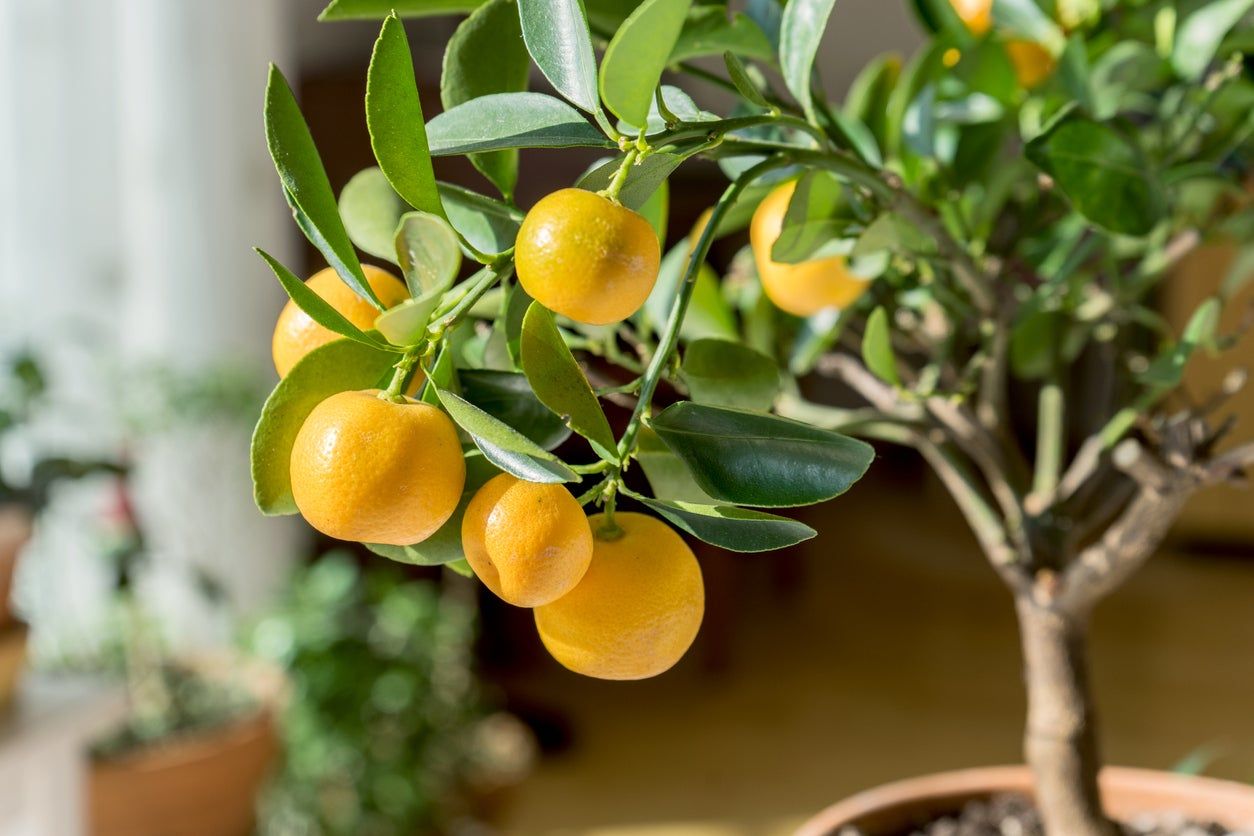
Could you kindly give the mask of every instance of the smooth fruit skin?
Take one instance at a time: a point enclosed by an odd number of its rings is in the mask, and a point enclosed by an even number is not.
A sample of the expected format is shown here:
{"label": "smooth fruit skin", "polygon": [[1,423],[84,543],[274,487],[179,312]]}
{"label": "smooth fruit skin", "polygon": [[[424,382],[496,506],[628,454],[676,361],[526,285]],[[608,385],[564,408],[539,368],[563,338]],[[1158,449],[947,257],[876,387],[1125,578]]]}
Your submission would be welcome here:
{"label": "smooth fruit skin", "polygon": [[409,545],[421,542],[437,531],[455,513],[465,486],[465,464],[455,425],[442,410],[407,398],[401,404],[379,398],[377,390],[339,392],[324,400],[308,415],[297,436],[291,454],[290,473],[294,499],[302,515],[318,531],[341,540],[394,545]]}
{"label": "smooth fruit skin", "polygon": [[[636,513],[619,512],[614,520],[624,533],[619,539],[606,540],[594,535],[592,563],[581,581],[571,592],[556,601],[533,610],[539,635],[551,655],[569,670],[591,677],[612,680],[635,680],[655,676],[668,670],[683,656],[697,635],[704,613],[704,590],[701,570],[690,548],[677,533],[655,518]],[[604,514],[588,518],[594,532],[603,524]]]}
{"label": "smooth fruit skin", "polygon": [[594,192],[569,187],[550,194],[535,204],[525,217],[516,240],[515,261],[519,281],[530,296],[554,312],[586,324],[601,325],[619,322],[635,313],[647,299],[657,279],[660,262],[660,247],[656,233],[644,217]]}
{"label": "smooth fruit skin", "polygon": [[838,256],[818,259],[794,264],[774,261],[771,256],[771,250],[781,234],[783,223],[796,183],[792,181],[777,187],[761,203],[755,211],[750,226],[750,239],[760,280],[767,296],[777,307],[796,316],[807,317],[829,308],[844,309],[857,300],[867,289],[869,282],[851,273],[844,258]]}
{"label": "smooth fruit skin", "polygon": [[[282,310],[276,323],[272,343],[272,353],[275,367],[280,377],[284,377],[297,362],[312,350],[341,337],[315,322],[290,299]],[[325,268],[308,279],[305,284],[361,330],[371,329],[380,311],[345,284],[332,268]],[[391,307],[408,298],[408,290],[402,281],[387,271],[368,265],[363,265],[363,271],[369,284],[385,307]]]}
{"label": "smooth fruit skin", "polygon": [[973,34],[978,36],[987,32],[992,27],[992,14],[993,0],[951,0],[951,6],[959,18]]}
{"label": "smooth fruit skin", "polygon": [[1007,53],[1015,69],[1016,77],[1020,85],[1027,89],[1035,88],[1049,78],[1056,66],[1056,62],[1052,54],[1042,46],[1034,42],[1025,40],[1010,40],[1005,44]]}
{"label": "smooth fruit skin", "polygon": [[467,507],[462,524],[462,542],[465,556],[475,573],[492,592],[507,602],[522,607],[536,607],[556,600],[574,588],[586,573],[593,554],[592,531],[582,508],[566,488],[560,485],[526,482],[508,474],[499,474],[479,489]]}

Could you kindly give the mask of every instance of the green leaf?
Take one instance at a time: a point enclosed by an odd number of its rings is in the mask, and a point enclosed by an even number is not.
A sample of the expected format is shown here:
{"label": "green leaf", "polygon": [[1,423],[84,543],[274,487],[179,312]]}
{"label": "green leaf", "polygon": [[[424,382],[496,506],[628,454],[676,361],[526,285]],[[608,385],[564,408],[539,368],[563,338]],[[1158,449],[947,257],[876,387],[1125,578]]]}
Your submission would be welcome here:
{"label": "green leaf", "polygon": [[501,472],[476,450],[466,455],[466,480],[462,496],[456,509],[448,521],[430,537],[419,543],[406,546],[398,546],[379,544],[364,544],[371,552],[395,561],[412,565],[428,566],[449,564],[463,559],[461,532],[462,522],[467,507],[477,491],[489,480]]}
{"label": "green leaf", "polygon": [[635,495],[636,499],[662,516],[681,529],[707,543],[736,552],[749,553],[772,551],[792,546],[816,536],[816,531],[799,521],[762,512],[725,505],[708,505],[677,501],[666,501]]}
{"label": "green leaf", "polygon": [[789,263],[803,262],[812,258],[835,242],[848,237],[851,220],[847,215],[841,217],[842,201],[842,187],[835,177],[824,171],[812,171],[806,173],[798,182],[783,219],[780,235],[772,246],[771,255],[772,260]]}
{"label": "green leaf", "polygon": [[441,182],[439,187],[447,218],[459,235],[478,252],[493,255],[499,254],[513,247],[523,215],[512,207],[461,187]]}
{"label": "green leaf", "polygon": [[649,222],[657,234],[660,244],[664,243],[666,235],[669,216],[669,187],[667,181],[663,181],[658,188],[636,211]]}
{"label": "green leaf", "polygon": [[865,473],[875,455],[868,443],[779,417],[680,401],[654,418],[650,425],[672,451],[685,462],[703,491],[719,501],[762,507],[788,507],[822,502],[844,492]]}
{"label": "green leaf", "polygon": [[366,118],[375,159],[397,193],[414,208],[440,216],[444,214],[430,158],[424,120],[409,47],[403,26],[398,18],[391,16],[385,20],[374,47],[367,75]]}
{"label": "green leaf", "polygon": [[774,360],[738,342],[714,339],[700,339],[691,343],[684,353],[680,374],[688,388],[694,401],[716,405],[756,411],[769,410],[781,388],[780,372]]}
{"label": "green leaf", "polygon": [[457,234],[449,223],[442,217],[419,211],[405,213],[395,228],[394,248],[411,294],[415,297],[442,292],[450,287],[460,270],[462,255]]}
{"label": "green leaf", "polygon": [[750,76],[743,62],[731,50],[723,53],[726,68],[730,79],[742,97],[749,102],[763,108],[770,108],[769,103],[755,81]]}
{"label": "green leaf", "polygon": [[610,111],[632,125],[643,126],[647,121],[654,93],[684,24],[692,0],[644,0],[623,23],[607,46],[600,69],[600,94]]}
{"label": "green leaf", "polygon": [[438,306],[442,295],[442,291],[435,291],[403,302],[379,315],[375,321],[375,328],[393,345],[407,348],[417,346],[425,337],[428,324],[432,313]]}
{"label": "green leaf", "polygon": [[[446,111],[477,98],[492,94],[518,92],[527,90],[530,60],[522,39],[517,6],[515,0],[490,0],[465,19],[454,33],[446,48],[441,79],[441,100]],[[518,152],[508,149],[494,152],[470,155],[470,161],[508,200],[512,200],[518,176]]]}
{"label": "green leaf", "polygon": [[[734,340],[739,336],[731,310],[722,295],[718,276],[708,264],[702,264],[699,268],[692,294],[680,332],[681,340],[689,341],[707,337]],[[657,280],[639,315],[644,325],[660,335],[668,319],[694,242],[685,239],[668,251],[662,260]]]}
{"label": "green leaf", "polygon": [[267,253],[259,249],[254,250],[266,261],[293,302],[316,322],[331,331],[359,343],[376,348],[389,349],[392,348],[377,338],[361,330],[312,290],[289,270]]}
{"label": "green leaf", "polygon": [[547,450],[554,449],[570,437],[570,429],[537,396],[526,377],[519,373],[494,370],[462,370],[458,375],[462,395],[470,402]]}
{"label": "green leaf", "polygon": [[513,148],[611,147],[603,134],[571,107],[560,100],[542,93],[519,92],[486,95],[451,109],[433,118],[428,128],[432,155],[444,156]]}
{"label": "green leaf", "polygon": [[1213,0],[1203,4],[1181,21],[1177,30],[1172,51],[1172,64],[1180,76],[1188,80],[1199,80],[1214,59],[1225,36],[1254,6],[1254,0]]}
{"label": "green leaf", "polygon": [[581,478],[556,457],[525,436],[478,407],[445,389],[438,389],[438,393],[442,404],[456,423],[468,433],[487,459],[501,469],[527,481],[549,483],[578,482]]}
{"label": "green leaf", "polygon": [[327,261],[353,290],[379,308],[383,306],[366,280],[356,253],[340,218],[334,194],[310,132],[289,85],[277,67],[271,64],[265,97],[265,124],[268,147],[283,185],[285,194],[302,230]]}
{"label": "green leaf", "polygon": [[714,500],[698,486],[687,466],[679,457],[675,455],[655,433],[646,426],[642,426],[638,435],[635,456],[645,474],[653,495],[661,500],[684,501],[700,504],[713,504]]}
{"label": "green leaf", "polygon": [[1016,34],[1042,45],[1056,56],[1062,51],[1065,40],[1065,36],[1060,28],[1041,8],[1035,0],[994,0],[992,10],[993,19],[998,28],[1006,32]]}
{"label": "green leaf", "polygon": [[689,11],[687,19],[671,53],[669,62],[674,63],[708,55],[717,55],[730,52],[736,55],[768,62],[774,62],[774,49],[768,37],[753,19],[737,11],[728,20],[726,7],[719,5],[695,5]]}
{"label": "green leaf", "polygon": [[292,446],[304,421],[317,405],[333,394],[376,387],[389,372],[396,358],[394,354],[348,340],[339,340],[316,348],[301,359],[278,384],[266,401],[252,437],[250,455],[255,500],[259,509],[267,516],[298,513],[292,494],[289,470]]}
{"label": "green leaf", "polygon": [[836,0],[790,0],[784,9],[781,25],[779,50],[781,69],[786,86],[803,108],[809,118],[816,119],[811,83],[811,74],[815,58],[829,18]]}
{"label": "green leaf", "polygon": [[586,18],[580,0],[518,0],[522,33],[528,52],[545,77],[562,96],[587,112],[595,114],[600,112],[597,81],[597,68]]}
{"label": "green leaf", "polygon": [[419,17],[456,14],[471,11],[481,4],[484,0],[332,0],[319,16],[318,20],[326,22],[361,19],[372,19],[376,20],[386,18],[394,12],[401,17]]}
{"label": "green leaf", "polygon": [[887,313],[883,307],[876,307],[868,318],[862,342],[861,351],[864,362],[869,370],[884,381],[896,386],[901,384],[891,340],[890,326]]}
{"label": "green leaf", "polygon": [[353,176],[341,191],[338,207],[349,237],[358,248],[375,257],[397,264],[397,252],[393,242],[399,218],[410,208],[396,194],[380,168],[370,167]]}
{"label": "green leaf", "polygon": [[885,54],[879,56],[863,68],[850,87],[843,106],[844,113],[859,120],[867,126],[881,145],[887,141],[887,121],[888,103],[893,89],[901,73],[901,59],[895,54]]}
{"label": "green leaf", "polygon": [[520,352],[524,372],[539,400],[563,419],[570,428],[588,440],[594,450],[603,460],[615,463],[619,461],[615,439],[605,415],[582,370],[564,341],[551,312],[540,303],[533,303],[527,311],[522,325]]}
{"label": "green leaf", "polygon": [[1165,215],[1166,197],[1159,179],[1151,169],[1141,149],[1108,124],[1073,115],[1055,125],[1027,145],[1026,154],[1030,160],[1051,176],[1079,213],[1093,223],[1115,233],[1139,236],[1147,235]]}
{"label": "green leaf", "polygon": [[[623,205],[637,211],[643,206],[666,179],[685,160],[682,156],[664,152],[657,152],[648,156],[638,165],[632,166],[618,199]],[[621,162],[621,156],[610,160],[588,172],[576,183],[577,187],[591,191],[603,190],[613,177]]]}

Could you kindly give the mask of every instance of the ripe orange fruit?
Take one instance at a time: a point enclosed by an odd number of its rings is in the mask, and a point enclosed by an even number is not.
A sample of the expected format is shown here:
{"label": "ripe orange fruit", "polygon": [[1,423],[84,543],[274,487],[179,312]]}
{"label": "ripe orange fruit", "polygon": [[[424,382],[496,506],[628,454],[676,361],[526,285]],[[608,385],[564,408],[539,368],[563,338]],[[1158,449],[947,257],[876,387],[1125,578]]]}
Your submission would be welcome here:
{"label": "ripe orange fruit", "polygon": [[1006,44],[1006,50],[1015,68],[1016,76],[1020,85],[1027,89],[1032,89],[1046,80],[1053,72],[1056,62],[1052,54],[1040,44],[1026,40],[1008,40]]}
{"label": "ripe orange fruit", "polygon": [[993,0],[950,0],[952,7],[957,15],[971,32],[977,36],[985,33],[992,27],[992,14]]}
{"label": "ripe orange fruit", "polygon": [[785,216],[796,185],[794,180],[777,187],[757,207],[750,223],[750,240],[763,289],[769,299],[779,308],[797,316],[806,317],[828,308],[845,308],[857,300],[869,286],[869,282],[855,275],[849,270],[845,258],[838,256],[821,258],[794,264],[774,261],[771,256],[771,250],[781,233]]}
{"label": "ripe orange fruit", "polygon": [[[602,679],[631,680],[653,677],[669,669],[685,654],[699,630],[704,610],[704,590],[701,570],[690,548],[677,533],[655,518],[638,513],[620,512],[614,518],[623,535],[610,541],[595,535],[591,563],[581,582],[567,595],[534,610],[536,625],[545,647],[560,664],[577,673]],[[588,518],[594,532],[603,522],[604,514]]]}
{"label": "ripe orange fruit", "polygon": [[340,392],[324,400],[310,413],[298,433],[291,453],[290,474],[294,501],[305,519],[322,533],[342,540],[393,545],[412,545],[435,533],[452,515],[460,501],[465,481],[465,464],[456,429],[451,419],[435,407],[406,398],[401,404],[379,398],[377,390]]}
{"label": "ripe orange fruit", "polygon": [[593,539],[590,526],[582,508],[566,488],[560,485],[527,482],[508,474],[499,474],[478,490],[467,507],[462,524],[462,543],[466,558],[477,575],[492,592],[509,603],[523,607],[534,607],[554,601],[569,592],[584,576],[593,554]]}
{"label": "ripe orange fruit", "polygon": [[[338,339],[338,335],[315,322],[290,299],[282,310],[276,323],[272,343],[272,353],[276,369],[280,377],[284,377],[297,362],[315,348]],[[344,283],[333,268],[325,268],[308,279],[305,284],[357,327],[366,330],[371,329],[379,311]],[[402,281],[386,271],[369,265],[363,265],[363,271],[369,284],[385,307],[391,307],[409,297],[408,290]]]}
{"label": "ripe orange fruit", "polygon": [[516,242],[515,261],[519,281],[530,296],[558,314],[583,323],[600,325],[618,322],[634,314],[643,304],[656,282],[660,263],[660,249],[656,232],[641,215],[591,191],[568,187],[548,195],[535,204],[523,220]]}

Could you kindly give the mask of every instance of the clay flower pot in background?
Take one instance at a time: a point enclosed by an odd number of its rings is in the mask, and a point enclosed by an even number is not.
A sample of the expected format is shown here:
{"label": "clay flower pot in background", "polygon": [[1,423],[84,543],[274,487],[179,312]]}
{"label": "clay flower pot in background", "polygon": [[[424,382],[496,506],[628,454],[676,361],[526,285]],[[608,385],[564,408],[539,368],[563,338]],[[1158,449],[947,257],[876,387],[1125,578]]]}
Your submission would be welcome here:
{"label": "clay flower pot in background", "polygon": [[[845,828],[855,828],[866,836],[898,836],[928,822],[957,813],[969,802],[1008,794],[1032,797],[1033,777],[1025,766],[1003,766],[939,773],[889,784],[857,794],[824,810],[801,827],[796,836],[837,836]],[[1227,781],[1148,770],[1108,766],[1101,773],[1099,779],[1106,810],[1114,820],[1131,821],[1143,815],[1183,816],[1190,820],[1207,823],[1215,822],[1235,831],[1254,828],[1254,787]]]}
{"label": "clay flower pot in background", "polygon": [[13,581],[19,554],[30,538],[32,527],[30,514],[23,505],[0,505],[0,710],[6,709],[14,697],[25,659],[27,629],[12,613],[10,599]]}

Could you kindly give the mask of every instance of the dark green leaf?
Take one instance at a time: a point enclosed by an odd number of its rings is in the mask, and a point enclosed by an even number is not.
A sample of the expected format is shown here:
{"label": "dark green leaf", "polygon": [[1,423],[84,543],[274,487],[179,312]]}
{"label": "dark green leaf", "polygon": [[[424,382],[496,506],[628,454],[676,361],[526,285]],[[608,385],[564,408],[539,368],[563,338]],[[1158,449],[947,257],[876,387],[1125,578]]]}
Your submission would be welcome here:
{"label": "dark green leaf", "polygon": [[816,536],[816,532],[808,526],[798,521],[762,512],[722,505],[707,505],[676,501],[665,501],[639,496],[638,500],[664,517],[679,528],[707,543],[736,552],[750,553],[772,551],[792,546]]}
{"label": "dark green leaf", "polygon": [[394,354],[348,340],[339,340],[314,349],[299,361],[279,383],[268,398],[252,436],[250,456],[255,501],[259,509],[267,515],[293,514],[299,512],[292,496],[289,470],[292,446],[304,421],[317,405],[331,395],[345,391],[367,389],[377,386],[388,373],[396,358]]}
{"label": "dark green leaf", "polygon": [[1172,51],[1172,63],[1179,75],[1188,80],[1199,80],[1214,59],[1225,35],[1254,7],[1254,0],[1213,0],[1203,4],[1182,20],[1177,30]]}
{"label": "dark green leaf", "polygon": [[350,239],[361,250],[375,257],[396,263],[395,234],[400,218],[409,208],[397,195],[379,167],[371,167],[360,172],[347,183],[340,193],[339,210]]}
{"label": "dark green leaf", "polygon": [[428,128],[432,154],[443,156],[501,149],[520,148],[611,147],[603,134],[576,111],[560,100],[541,93],[518,92],[487,95],[462,104],[433,118]]}
{"label": "dark green leaf", "polygon": [[337,21],[359,19],[383,19],[394,12],[402,17],[418,17],[455,14],[471,11],[483,2],[483,0],[332,0],[319,16],[319,21]]}
{"label": "dark green leaf", "polygon": [[600,94],[610,111],[634,126],[645,126],[656,88],[683,26],[691,0],[644,0],[627,18],[611,40],[602,59],[599,78]]}
{"label": "dark green leaf", "polygon": [[660,244],[664,243],[666,235],[669,212],[669,187],[667,181],[663,181],[649,198],[636,211],[649,222],[657,234]]}
{"label": "dark green leaf", "polygon": [[731,51],[726,51],[723,55],[728,74],[730,79],[738,91],[745,100],[762,108],[770,108],[769,103],[755,82],[749,75],[743,62]]}
{"label": "dark green leaf", "polygon": [[798,182],[784,217],[780,234],[772,247],[771,258],[775,261],[790,263],[802,262],[814,258],[820,249],[849,236],[852,219],[847,212],[842,213],[842,187],[835,177],[824,171],[806,172]]}
{"label": "dark green leaf", "polygon": [[430,158],[424,119],[407,38],[400,20],[393,16],[385,20],[374,47],[367,75],[366,108],[367,124],[376,160],[397,193],[414,208],[437,215],[444,216]]}
{"label": "dark green leaf", "polygon": [[861,351],[864,362],[869,370],[878,377],[895,386],[899,386],[901,381],[898,373],[896,360],[891,341],[891,335],[887,312],[883,307],[876,307],[868,318],[862,342]]}
{"label": "dark green leaf", "polygon": [[811,74],[815,58],[829,18],[836,0],[792,0],[785,6],[781,23],[779,49],[781,69],[786,85],[794,97],[802,106],[808,116],[813,119],[815,111],[811,83]]}
{"label": "dark green leaf", "polygon": [[635,457],[644,472],[654,496],[660,499],[684,501],[700,504],[714,504],[714,500],[698,486],[687,466],[679,457],[675,455],[655,433],[646,426],[639,431]]}
{"label": "dark green leaf", "polygon": [[774,49],[767,35],[749,16],[735,11],[729,20],[726,8],[721,5],[694,5],[690,10],[686,21],[670,57],[671,63],[709,55],[717,55],[730,52],[736,55],[768,62],[774,62]]}
{"label": "dark green leaf", "polygon": [[494,370],[462,370],[458,375],[462,395],[470,402],[547,450],[554,449],[570,437],[570,429],[538,397],[523,374]]}
{"label": "dark green leaf", "polygon": [[596,453],[605,461],[618,462],[617,445],[606,417],[582,370],[565,343],[550,311],[539,303],[532,303],[522,325],[520,348],[523,370],[539,400],[563,419],[570,428],[588,440]]}
{"label": "dark green leaf", "polygon": [[1148,234],[1163,217],[1166,207],[1166,198],[1160,181],[1151,169],[1140,148],[1109,125],[1074,115],[1056,125],[1027,145],[1027,157],[1051,176],[1079,213],[1095,224],[1116,233],[1139,236]]}
{"label": "dark green leaf", "polygon": [[556,457],[522,434],[473,404],[442,388],[438,393],[443,406],[456,423],[469,434],[486,458],[501,469],[527,481],[551,483],[580,481],[580,477]]}
{"label": "dark green leaf", "polygon": [[365,278],[359,261],[339,215],[335,197],[310,132],[289,85],[276,66],[271,65],[265,99],[265,122],[268,147],[283,185],[286,197],[302,230],[346,283],[356,292],[379,308],[383,307]]}
{"label": "dark green leaf", "polygon": [[768,411],[780,390],[781,381],[778,367],[772,359],[738,342],[714,339],[701,339],[692,342],[685,351],[680,373],[694,401],[716,405],[756,411]]}
{"label": "dark green leaf", "polygon": [[597,83],[597,67],[587,23],[580,0],[518,0],[522,32],[528,52],[546,78],[561,95],[585,111],[596,114],[600,112]]}
{"label": "dark green leaf", "polygon": [[[624,206],[638,211],[677,167],[682,163],[684,158],[674,154],[660,152],[649,155],[644,161],[630,169],[626,182],[619,196],[619,200]],[[607,187],[621,163],[621,156],[608,161],[584,175],[576,184],[580,188],[591,191],[598,191]]]}
{"label": "dark green leaf", "polygon": [[671,406],[653,419],[651,427],[688,466],[700,488],[715,499],[736,504],[767,507],[785,507],[817,503],[843,493],[867,471],[875,451],[864,442],[780,417],[683,402]]}
{"label": "dark green leaf", "polygon": [[[463,21],[450,40],[445,52],[441,82],[441,100],[446,111],[472,100],[490,94],[520,92],[527,89],[530,66],[530,59],[522,39],[518,10],[515,0],[490,0]],[[499,189],[506,200],[512,200],[518,173],[518,153],[513,149],[470,155],[471,163]]]}

